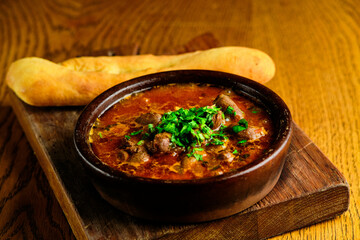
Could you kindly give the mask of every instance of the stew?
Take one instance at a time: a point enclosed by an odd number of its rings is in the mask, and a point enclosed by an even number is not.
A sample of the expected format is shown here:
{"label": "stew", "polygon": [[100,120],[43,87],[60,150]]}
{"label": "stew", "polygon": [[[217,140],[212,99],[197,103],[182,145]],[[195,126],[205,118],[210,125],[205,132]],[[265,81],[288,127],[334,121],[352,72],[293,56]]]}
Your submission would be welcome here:
{"label": "stew", "polygon": [[206,84],[170,84],[165,86],[159,86],[145,91],[130,95],[121,100],[99,117],[92,127],[89,140],[93,151],[104,164],[131,175],[148,178],[163,179],[176,179],[180,180],[202,178],[220,175],[240,168],[261,157],[271,144],[273,132],[272,122],[266,111],[246,98],[237,94],[233,90]]}

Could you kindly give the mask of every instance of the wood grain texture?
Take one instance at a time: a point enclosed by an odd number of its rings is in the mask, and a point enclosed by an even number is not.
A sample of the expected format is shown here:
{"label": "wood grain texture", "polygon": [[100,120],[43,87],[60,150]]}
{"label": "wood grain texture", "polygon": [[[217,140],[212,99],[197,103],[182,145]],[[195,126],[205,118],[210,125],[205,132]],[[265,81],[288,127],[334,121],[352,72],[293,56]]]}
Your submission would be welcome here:
{"label": "wood grain texture", "polygon": [[[157,0],[149,1],[45,1],[5,0],[0,3],[0,59],[1,73],[0,90],[0,102],[2,106],[9,106],[10,102],[4,80],[5,72],[11,62],[19,58],[29,56],[37,56],[56,61],[61,60],[73,53],[131,44],[138,44],[142,53],[157,53],[170,52],[173,47],[182,45],[194,37],[205,32],[212,32],[223,45],[235,45],[259,48],[272,56],[277,66],[277,73],[274,79],[266,85],[282,96],[289,106],[295,120],[299,125],[341,171],[349,182],[350,188],[350,209],[344,214],[332,220],[276,237],[276,239],[358,239],[360,235],[360,166],[360,134],[358,130],[360,125],[360,80],[360,11],[357,0],[282,1],[276,0],[268,4],[260,0],[230,1],[163,1]],[[7,190],[1,184],[0,197],[6,206],[13,206],[6,211],[2,210],[0,214],[0,232],[7,232],[5,225],[13,216],[22,211],[21,204],[28,205],[27,199],[7,198],[7,191],[11,192],[18,185],[10,185],[21,178],[22,170],[5,170],[15,159],[15,153],[21,152],[24,163],[33,159],[32,153],[21,148],[21,142],[27,142],[10,109],[6,107],[0,114],[2,134],[0,138],[1,180],[11,172]],[[16,231],[26,233],[27,238],[31,238],[31,232],[47,232],[47,227],[40,228],[47,217],[37,215],[31,228]],[[40,210],[45,201],[32,201],[29,207]],[[58,205],[54,204],[52,208],[57,220],[63,217]],[[36,184],[29,184],[25,191],[36,193]],[[21,222],[13,221],[13,229],[23,229]],[[21,136],[9,142],[10,136]],[[36,183],[35,176],[31,174],[31,181]],[[62,226],[66,234],[70,229]],[[21,238],[19,234],[11,238]]]}
{"label": "wood grain texture", "polygon": [[0,148],[0,234],[0,239],[74,239],[73,234],[54,196],[45,176],[36,159],[14,115],[9,107],[0,107],[1,134],[0,141],[2,148]]}

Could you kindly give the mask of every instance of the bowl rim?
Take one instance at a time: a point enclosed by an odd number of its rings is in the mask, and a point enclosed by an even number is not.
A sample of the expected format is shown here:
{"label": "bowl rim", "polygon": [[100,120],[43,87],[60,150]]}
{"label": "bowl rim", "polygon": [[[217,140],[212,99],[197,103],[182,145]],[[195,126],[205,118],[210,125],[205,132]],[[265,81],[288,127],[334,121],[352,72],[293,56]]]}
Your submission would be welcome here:
{"label": "bowl rim", "polygon": [[[82,164],[88,170],[97,175],[110,180],[134,181],[139,183],[158,184],[204,184],[222,181],[243,176],[265,165],[282,152],[291,138],[293,129],[292,124],[292,117],[288,107],[282,99],[273,91],[267,87],[257,82],[247,78],[229,73],[210,70],[198,70],[175,70],[150,74],[131,79],[116,85],[106,90],[100,94],[88,104],[84,108],[80,114],[76,123],[73,136],[73,140],[76,151],[82,160]],[[270,104],[276,105],[282,115],[280,122],[282,122],[281,129],[276,129],[277,137],[271,145],[271,149],[261,157],[248,164],[236,170],[219,175],[210,177],[193,179],[175,180],[157,179],[134,176],[112,168],[102,163],[100,159],[92,152],[88,139],[89,131],[83,135],[83,130],[93,124],[92,118],[96,118],[100,116],[109,109],[121,99],[130,94],[147,90],[154,86],[165,85],[174,82],[169,80],[177,79],[179,75],[183,77],[204,77],[223,78],[224,82],[216,85],[223,86],[225,81],[228,84],[233,83],[232,88],[236,91],[240,91],[249,97],[252,96],[239,87],[244,87],[249,91],[253,91],[264,96],[272,101]],[[212,83],[208,81],[187,81],[195,83]],[[134,91],[130,91],[135,88],[139,88],[142,90]],[[122,95],[119,99],[116,95]]]}

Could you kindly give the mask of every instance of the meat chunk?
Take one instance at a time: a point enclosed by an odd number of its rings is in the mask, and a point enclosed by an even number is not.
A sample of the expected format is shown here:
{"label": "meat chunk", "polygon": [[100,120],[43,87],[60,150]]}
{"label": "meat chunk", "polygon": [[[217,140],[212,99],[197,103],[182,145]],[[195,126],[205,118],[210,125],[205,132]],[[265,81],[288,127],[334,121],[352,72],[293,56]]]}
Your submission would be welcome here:
{"label": "meat chunk", "polygon": [[120,144],[119,148],[124,149],[129,152],[132,153],[138,152],[139,151],[139,147],[142,147],[138,145],[137,144],[138,140],[137,140],[133,138],[127,139],[128,138],[123,138],[120,143]]}
{"label": "meat chunk", "polygon": [[218,159],[222,161],[225,161],[230,162],[234,159],[234,155],[230,152],[226,151],[224,151],[220,152],[217,156],[217,160]]}
{"label": "meat chunk", "polygon": [[266,130],[263,128],[249,126],[246,130],[241,131],[237,133],[237,136],[243,139],[244,139],[248,140],[253,141],[257,140],[266,135]]}
{"label": "meat chunk", "polygon": [[130,159],[129,157],[128,162],[133,163],[139,164],[149,161],[150,157],[148,153],[146,151],[144,147],[143,149],[135,153],[131,154]]}
{"label": "meat chunk", "polygon": [[214,100],[214,104],[219,107],[220,107],[223,112],[226,113],[226,111],[229,106],[232,107],[235,113],[234,118],[237,120],[244,118],[244,113],[229,96],[222,94],[221,94],[217,96],[218,97]]}
{"label": "meat chunk", "polygon": [[140,124],[145,125],[152,124],[157,125],[161,120],[162,115],[158,113],[150,112],[149,113],[145,113],[140,115],[135,121]]}
{"label": "meat chunk", "polygon": [[195,175],[196,176],[201,176],[204,170],[204,168],[202,165],[202,161],[198,161],[195,157],[189,157],[185,154],[182,158],[180,164],[182,172],[185,173],[188,171],[189,171]]}
{"label": "meat chunk", "polygon": [[120,150],[118,154],[118,158],[122,161],[125,161],[130,163],[131,164],[140,164],[146,162],[150,159],[150,157],[146,149],[143,145],[138,144],[139,140],[134,138],[129,138],[131,139],[124,138],[119,146]]}
{"label": "meat chunk", "polygon": [[141,163],[148,161],[150,158],[149,154],[147,152],[146,148],[142,145],[137,144],[140,141],[133,138],[129,138],[131,139],[124,138],[119,146],[120,150],[118,154],[118,158],[122,161],[126,161],[126,162],[138,164]]}
{"label": "meat chunk", "polygon": [[221,125],[225,123],[225,118],[224,120],[222,111],[219,111],[217,114],[213,115],[212,120],[213,124],[212,128],[213,130],[217,130],[219,129]]}
{"label": "meat chunk", "polygon": [[162,132],[164,133],[159,133],[155,135],[154,140],[150,141],[146,143],[146,147],[150,153],[167,153],[171,151],[171,134],[166,132]]}

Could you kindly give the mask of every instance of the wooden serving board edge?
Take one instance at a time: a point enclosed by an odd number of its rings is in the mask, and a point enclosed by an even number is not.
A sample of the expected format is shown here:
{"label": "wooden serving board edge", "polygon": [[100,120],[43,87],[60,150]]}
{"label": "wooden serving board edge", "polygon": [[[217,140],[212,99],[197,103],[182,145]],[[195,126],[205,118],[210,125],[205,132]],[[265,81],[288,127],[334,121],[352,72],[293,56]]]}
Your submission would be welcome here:
{"label": "wooden serving board edge", "polygon": [[16,95],[13,91],[9,89],[11,104],[13,110],[19,122],[22,127],[29,142],[38,160],[38,161],[46,176],[52,189],[57,189],[57,191],[53,191],[74,233],[77,239],[81,239],[87,240],[84,223],[82,221],[73,202],[70,198],[58,174],[52,174],[52,172],[57,173],[57,169],[53,166],[51,161],[45,161],[50,158],[45,148],[40,147],[38,143],[43,141],[35,132],[31,131],[32,127],[29,121],[25,121],[25,118],[21,117],[25,111],[24,104]]}
{"label": "wooden serving board edge", "polygon": [[[263,208],[257,211],[255,215],[253,211],[247,212],[245,209],[245,213],[240,213],[230,217],[224,221],[224,219],[216,220],[225,222],[224,226],[229,223],[245,223],[247,226],[246,221],[252,221],[256,222],[254,229],[242,231],[243,229],[235,232],[225,226],[222,230],[226,233],[217,232],[219,230],[210,228],[212,223],[203,223],[193,228],[185,229],[183,232],[179,233],[170,234],[159,239],[162,240],[184,240],[184,236],[188,239],[194,239],[198,240],[203,239],[257,239],[261,240],[277,236],[289,232],[306,227],[329,220],[344,213],[347,209],[341,204],[328,205],[329,208],[338,209],[336,215],[333,211],[330,215],[325,215],[320,218],[309,216],[306,218],[299,219],[299,221],[290,221],[280,230],[274,228],[275,222],[287,220],[285,218],[292,218],[289,216],[283,216],[288,213],[282,209],[286,209],[289,206],[294,206],[298,205],[300,200],[296,199],[291,199],[291,200],[283,202]],[[339,192],[348,193],[348,188],[346,184],[340,186],[336,186],[333,188],[326,189],[323,191],[311,193],[305,197],[309,202],[313,202],[316,199],[320,199],[330,194],[332,196],[337,196]],[[274,219],[270,220],[271,223],[266,223],[269,219],[263,215],[268,215],[267,212],[279,213],[274,215]],[[301,207],[310,208],[310,205],[301,205]],[[237,219],[232,222],[231,218]],[[241,235],[243,233],[245,237]]]}

